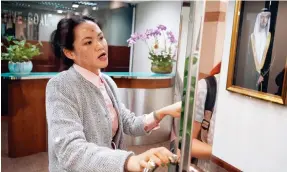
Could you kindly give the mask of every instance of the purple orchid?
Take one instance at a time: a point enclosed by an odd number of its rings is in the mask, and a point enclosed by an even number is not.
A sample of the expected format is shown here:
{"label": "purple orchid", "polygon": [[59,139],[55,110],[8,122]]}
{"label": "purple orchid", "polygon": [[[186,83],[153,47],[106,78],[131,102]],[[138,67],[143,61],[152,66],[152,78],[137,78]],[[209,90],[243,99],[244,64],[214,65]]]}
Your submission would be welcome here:
{"label": "purple orchid", "polygon": [[157,28],[162,31],[164,31],[168,28],[166,26],[162,25],[158,25]]}
{"label": "purple orchid", "polygon": [[177,41],[174,36],[172,32],[170,31],[167,32],[168,39],[169,39],[171,43],[176,43]]}
{"label": "purple orchid", "polygon": [[136,43],[136,40],[135,40],[131,38],[127,40],[129,46],[130,46]]}
{"label": "purple orchid", "polygon": [[141,34],[135,33],[131,35],[131,38],[134,40],[138,40],[140,35]]}
{"label": "purple orchid", "polygon": [[156,36],[160,36],[161,35],[161,31],[159,29],[155,29],[157,30],[153,30],[155,31],[151,34],[156,37]]}
{"label": "purple orchid", "polygon": [[146,34],[140,34],[139,37],[140,40],[145,41],[149,38]]}
{"label": "purple orchid", "polygon": [[136,33],[135,33],[131,35],[131,39],[130,37],[127,41],[129,45],[130,46],[136,43],[136,41],[140,39],[140,34]]}
{"label": "purple orchid", "polygon": [[147,29],[145,33],[145,34],[147,37],[148,38],[151,36],[153,36],[153,31],[154,33],[153,29]]}
{"label": "purple orchid", "polygon": [[161,61],[168,61],[170,62],[176,59],[176,49],[177,49],[176,45],[177,41],[175,38],[174,34],[170,31],[168,31],[166,26],[162,25],[158,25],[156,28],[148,29],[145,32],[141,33],[135,33],[131,35],[131,36],[127,41],[129,45],[130,46],[131,46],[140,40],[144,42],[147,46],[149,50],[149,54],[152,56],[152,60],[155,60],[157,63]]}

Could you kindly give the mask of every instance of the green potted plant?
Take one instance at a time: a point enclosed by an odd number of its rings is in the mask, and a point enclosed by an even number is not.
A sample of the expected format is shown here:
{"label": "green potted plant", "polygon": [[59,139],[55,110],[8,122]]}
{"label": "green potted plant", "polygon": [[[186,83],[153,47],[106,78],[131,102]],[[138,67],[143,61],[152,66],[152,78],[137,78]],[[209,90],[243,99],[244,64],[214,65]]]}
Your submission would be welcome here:
{"label": "green potted plant", "polygon": [[22,41],[14,40],[13,41],[13,37],[9,36],[7,38],[9,45],[7,48],[2,42],[1,45],[2,46],[6,47],[7,52],[1,54],[1,60],[8,60],[8,68],[11,73],[15,75],[29,75],[32,70],[33,66],[31,61],[34,56],[37,56],[41,54],[39,46],[42,46],[41,42],[35,45],[29,44],[31,43],[26,43],[26,40],[20,40]]}
{"label": "green potted plant", "polygon": [[132,34],[130,38],[127,41],[129,45],[130,46],[134,44],[138,41],[140,40],[145,42],[149,49],[148,57],[151,61],[151,71],[155,73],[166,74],[171,73],[173,68],[173,64],[175,61],[176,54],[177,48],[177,41],[175,38],[174,34],[170,31],[168,31],[166,26],[162,25],[158,25],[156,28],[152,29],[147,29],[145,33],[136,33]]}

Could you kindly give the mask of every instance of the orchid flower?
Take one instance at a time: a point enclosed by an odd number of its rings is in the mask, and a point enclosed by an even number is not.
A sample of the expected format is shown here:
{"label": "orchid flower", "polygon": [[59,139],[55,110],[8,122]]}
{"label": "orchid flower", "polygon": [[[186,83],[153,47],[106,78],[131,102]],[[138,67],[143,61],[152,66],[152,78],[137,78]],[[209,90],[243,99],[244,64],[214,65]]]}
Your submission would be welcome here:
{"label": "orchid flower", "polygon": [[[152,62],[158,61],[156,62],[167,61],[171,62],[175,59],[177,48],[177,44],[176,46],[177,41],[172,31],[169,31],[165,25],[160,24],[155,28],[148,29],[143,33],[133,33],[129,39],[127,41],[129,46],[133,46],[136,42],[141,41],[145,42],[149,49],[149,56],[153,56],[148,58],[154,61]],[[162,39],[164,44],[162,44],[161,45]]]}

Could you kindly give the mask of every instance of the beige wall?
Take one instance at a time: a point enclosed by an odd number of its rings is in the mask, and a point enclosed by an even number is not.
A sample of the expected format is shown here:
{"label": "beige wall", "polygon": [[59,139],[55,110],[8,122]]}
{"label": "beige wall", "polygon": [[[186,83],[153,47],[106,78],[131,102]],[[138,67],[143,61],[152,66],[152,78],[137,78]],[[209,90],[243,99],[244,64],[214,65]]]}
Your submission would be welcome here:
{"label": "beige wall", "polygon": [[203,32],[202,43],[200,62],[199,73],[204,74],[208,74],[211,70],[217,63],[221,61],[223,51],[223,47],[225,32],[225,14],[227,5],[227,1],[207,1],[206,3],[205,16]]}
{"label": "beige wall", "polygon": [[223,46],[225,31],[225,15],[227,3],[226,1],[206,1],[205,15],[202,40],[201,54],[199,68],[199,73],[204,74],[209,74],[210,70],[219,62],[221,61]]}

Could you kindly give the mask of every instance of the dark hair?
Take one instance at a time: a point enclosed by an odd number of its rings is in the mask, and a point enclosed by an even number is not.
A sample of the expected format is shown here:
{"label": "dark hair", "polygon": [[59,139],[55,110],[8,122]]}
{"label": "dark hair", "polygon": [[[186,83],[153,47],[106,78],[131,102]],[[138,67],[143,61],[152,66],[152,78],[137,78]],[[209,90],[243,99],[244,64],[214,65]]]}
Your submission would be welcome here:
{"label": "dark hair", "polygon": [[74,36],[74,28],[80,24],[86,21],[91,21],[95,23],[100,27],[99,23],[94,19],[90,17],[84,16],[74,16],[70,18],[65,18],[61,19],[57,25],[57,29],[56,30],[52,32],[50,39],[51,46],[55,56],[58,58],[62,59],[65,66],[65,69],[67,69],[73,65],[74,61],[65,56],[64,52],[63,54],[63,49],[74,50],[74,46],[73,45],[75,39]]}
{"label": "dark hair", "polygon": [[217,74],[219,74],[221,70],[221,61],[211,70],[210,74],[211,76]]}

